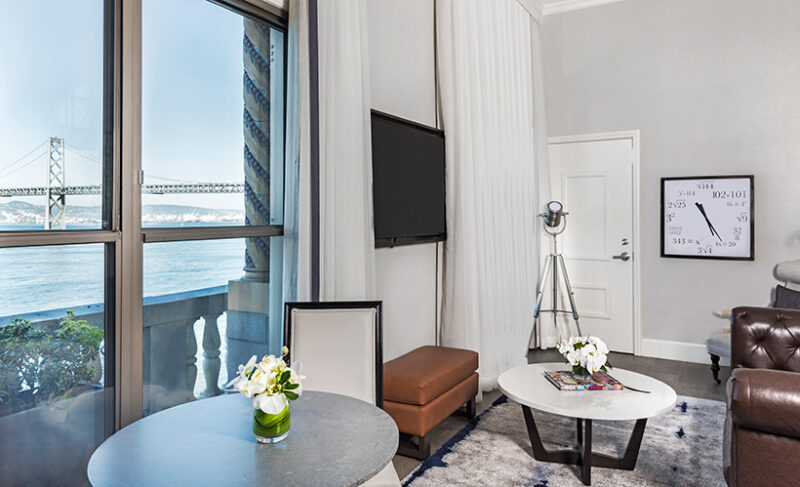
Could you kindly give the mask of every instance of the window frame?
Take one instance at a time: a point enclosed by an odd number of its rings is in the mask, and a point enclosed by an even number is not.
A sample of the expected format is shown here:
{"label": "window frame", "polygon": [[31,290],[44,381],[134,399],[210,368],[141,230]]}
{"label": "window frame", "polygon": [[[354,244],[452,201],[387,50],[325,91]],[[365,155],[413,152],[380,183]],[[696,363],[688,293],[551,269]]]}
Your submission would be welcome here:
{"label": "window frame", "polygon": [[0,231],[0,249],[27,247],[78,245],[104,243],[104,328],[106,348],[114,351],[105,355],[103,437],[108,437],[118,429],[120,408],[120,366],[120,329],[118,304],[120,297],[118,277],[120,273],[119,261],[123,239],[119,224],[120,220],[119,179],[121,161],[120,140],[121,99],[121,15],[122,0],[103,0],[103,101],[102,146],[103,160],[101,178],[102,193],[101,198],[101,225],[99,229],[81,230],[5,231]]}
{"label": "window frame", "polygon": [[[141,186],[139,176],[141,172],[141,152],[142,36],[142,0],[126,0],[126,4],[132,4],[130,21],[137,34],[137,39],[122,43],[125,48],[135,48],[135,63],[129,67],[135,75],[133,80],[123,79],[137,85],[128,87],[136,92],[137,105],[133,107],[138,124],[134,127],[137,131],[128,135],[136,150],[127,166],[123,155],[123,168],[127,168],[128,185],[123,177],[123,193],[135,186],[134,194],[128,196],[134,200],[123,206],[122,216],[123,222],[133,220],[138,228],[126,232],[123,227],[123,235],[139,234],[135,247],[128,256],[135,281],[133,288],[125,294],[123,312],[138,313],[134,322],[122,323],[123,332],[128,338],[129,347],[119,348],[120,355],[126,355],[121,366],[125,374],[120,378],[126,393],[121,399],[119,427],[123,427],[142,417],[143,391],[143,330],[142,326],[143,280],[143,243],[214,240],[219,239],[231,239],[247,237],[270,237],[283,235],[283,224],[278,225],[174,227],[143,227],[141,223]],[[245,0],[196,0],[205,1],[266,24],[282,32],[285,40],[288,35],[288,12],[259,7]],[[284,64],[284,109],[283,118],[285,127],[287,114],[286,105],[287,89],[286,91],[288,42],[284,42],[283,60]],[[265,1],[258,4],[264,7],[274,7]],[[125,209],[136,214],[127,216]],[[131,118],[131,113],[125,111],[127,119]],[[127,73],[123,66],[123,76]],[[283,150],[285,155],[285,137]],[[128,309],[131,305],[137,309]]]}
{"label": "window frame", "polygon": [[[141,186],[139,178],[141,170],[142,70],[142,0],[104,0],[104,49],[102,209],[102,224],[99,230],[0,231],[0,249],[5,248],[103,243],[105,247],[105,269],[104,302],[107,349],[113,344],[114,354],[107,354],[106,373],[106,390],[110,396],[106,399],[105,437],[142,417],[143,243],[189,241],[254,237],[283,236],[283,225],[148,228],[141,225]],[[286,122],[288,27],[288,12],[266,1],[246,0],[196,0],[206,1],[266,24],[284,33],[284,127]]]}

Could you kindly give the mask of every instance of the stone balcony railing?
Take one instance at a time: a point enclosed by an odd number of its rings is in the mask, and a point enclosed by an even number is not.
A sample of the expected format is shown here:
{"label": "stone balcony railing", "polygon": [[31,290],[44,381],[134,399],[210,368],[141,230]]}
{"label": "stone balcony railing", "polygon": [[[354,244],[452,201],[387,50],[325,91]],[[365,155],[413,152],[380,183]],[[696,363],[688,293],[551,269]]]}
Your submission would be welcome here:
{"label": "stone balcony railing", "polygon": [[[144,415],[150,414],[195,399],[195,390],[198,379],[197,352],[198,332],[202,335],[202,381],[206,385],[197,396],[203,398],[221,394],[218,384],[222,366],[220,356],[222,343],[217,319],[227,310],[227,285],[215,287],[145,298],[143,309],[143,353]],[[201,331],[194,325],[201,317],[205,323]]]}
{"label": "stone balcony railing", "polygon": [[[219,387],[220,371],[224,369],[221,356],[225,348],[221,339],[219,319],[227,309],[227,285],[143,298],[143,410],[146,415],[198,398],[210,397],[221,394]],[[56,325],[65,315],[65,308],[0,317],[0,326],[8,325],[15,317],[29,320],[33,326],[44,329]],[[93,304],[70,308],[75,314],[76,319],[85,320],[91,325],[103,327],[103,304]],[[202,354],[198,354],[198,341],[201,341]]]}

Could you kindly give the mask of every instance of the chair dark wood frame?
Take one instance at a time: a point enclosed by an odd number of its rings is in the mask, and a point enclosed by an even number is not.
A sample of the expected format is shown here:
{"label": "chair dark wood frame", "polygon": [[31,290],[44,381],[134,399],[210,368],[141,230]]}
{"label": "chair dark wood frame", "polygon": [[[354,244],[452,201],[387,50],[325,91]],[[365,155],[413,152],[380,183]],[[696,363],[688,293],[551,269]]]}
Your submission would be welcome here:
{"label": "chair dark wood frame", "polygon": [[719,373],[721,369],[720,364],[719,366],[720,360],[720,356],[713,354],[709,353],[711,364],[710,368],[712,372],[713,378],[717,384],[721,384],[721,380],[719,378]]}
{"label": "chair dark wood frame", "polygon": [[[382,301],[339,301],[335,302],[286,302],[284,310],[284,343],[287,347],[291,343],[292,329],[291,315],[293,309],[310,310],[347,310],[370,309],[376,310],[375,331],[375,341],[376,393],[375,404],[378,408],[383,409],[383,360],[382,337]],[[287,357],[287,361],[291,364],[291,348]]]}

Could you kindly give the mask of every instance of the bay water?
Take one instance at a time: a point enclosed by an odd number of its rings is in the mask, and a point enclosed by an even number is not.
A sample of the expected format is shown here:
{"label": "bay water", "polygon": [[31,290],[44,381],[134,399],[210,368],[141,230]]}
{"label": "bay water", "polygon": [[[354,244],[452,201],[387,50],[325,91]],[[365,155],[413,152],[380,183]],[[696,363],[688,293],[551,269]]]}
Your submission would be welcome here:
{"label": "bay water", "polygon": [[[67,309],[83,305],[103,303],[104,282],[104,244],[86,244],[80,245],[30,247],[0,249],[0,316],[5,316],[7,321],[14,315],[56,309]],[[149,243],[144,245],[143,287],[145,297],[199,289],[227,284],[231,280],[243,277],[245,242],[242,238],[183,242]],[[40,225],[0,225],[0,231],[42,230]],[[210,226],[205,223],[193,226]]]}

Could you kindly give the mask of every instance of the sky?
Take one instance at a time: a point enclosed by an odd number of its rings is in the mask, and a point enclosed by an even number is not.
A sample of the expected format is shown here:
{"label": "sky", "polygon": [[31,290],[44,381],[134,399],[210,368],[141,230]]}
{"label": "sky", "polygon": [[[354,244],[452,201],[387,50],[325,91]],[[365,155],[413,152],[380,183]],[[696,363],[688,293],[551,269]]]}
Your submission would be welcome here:
{"label": "sky", "polygon": [[[47,175],[45,145],[18,163],[10,165],[52,136],[63,137],[67,147],[65,176],[67,184],[99,184],[101,175],[102,117],[103,0],[42,0],[36,1],[0,0],[0,187],[44,186]],[[198,0],[143,0],[143,37],[142,162],[146,184],[177,181],[243,182],[242,138],[242,17],[216,5]],[[180,204],[212,208],[243,209],[243,194],[219,195],[143,195],[143,204]],[[84,206],[99,205],[99,196],[70,197],[67,203]],[[26,201],[44,205],[44,196]]]}

